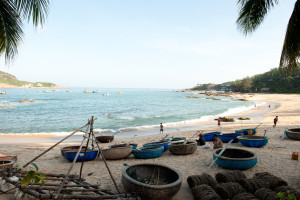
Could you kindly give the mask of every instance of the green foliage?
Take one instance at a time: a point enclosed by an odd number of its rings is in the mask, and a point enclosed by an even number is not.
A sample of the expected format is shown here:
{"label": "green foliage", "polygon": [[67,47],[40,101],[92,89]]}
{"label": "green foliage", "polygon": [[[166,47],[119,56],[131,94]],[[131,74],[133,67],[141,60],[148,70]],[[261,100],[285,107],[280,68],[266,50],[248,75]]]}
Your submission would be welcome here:
{"label": "green foliage", "polygon": [[48,179],[46,175],[37,171],[39,170],[38,166],[35,163],[30,163],[35,169],[35,171],[31,170],[30,171],[26,171],[20,164],[17,164],[16,167],[26,172],[26,176],[22,179],[21,184],[23,186],[25,186],[31,183],[35,184],[39,184],[37,183],[41,182],[43,186],[45,183],[45,178]]}
{"label": "green foliage", "polygon": [[283,192],[280,192],[276,194],[280,197],[280,200],[296,200],[296,198],[294,194],[289,194],[286,196],[287,195]]}

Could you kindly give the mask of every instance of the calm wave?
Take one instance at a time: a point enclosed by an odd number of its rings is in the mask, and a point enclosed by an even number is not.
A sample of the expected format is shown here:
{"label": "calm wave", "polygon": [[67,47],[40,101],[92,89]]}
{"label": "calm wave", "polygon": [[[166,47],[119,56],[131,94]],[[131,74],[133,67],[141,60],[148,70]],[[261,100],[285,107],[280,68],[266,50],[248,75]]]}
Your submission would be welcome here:
{"label": "calm wave", "polygon": [[[73,128],[77,128],[87,123],[87,119],[94,115],[97,119],[94,125],[95,129],[104,132],[108,132],[132,130],[143,128],[150,128],[162,123],[174,126],[184,123],[207,120],[209,116],[216,116],[222,113],[229,112],[237,112],[244,109],[248,109],[254,103],[234,100],[228,97],[215,97],[222,100],[203,99],[207,96],[197,95],[202,98],[187,98],[189,93],[176,92],[169,90],[141,89],[109,89],[89,88],[92,90],[101,90],[101,93],[84,93],[84,88],[71,89],[74,92],[66,92],[66,89],[52,90],[43,92],[42,89],[7,89],[7,95],[0,95],[0,134],[22,134],[49,133],[62,134],[68,132],[72,132]],[[30,99],[36,100],[33,102],[27,102],[21,103],[18,101]]]}

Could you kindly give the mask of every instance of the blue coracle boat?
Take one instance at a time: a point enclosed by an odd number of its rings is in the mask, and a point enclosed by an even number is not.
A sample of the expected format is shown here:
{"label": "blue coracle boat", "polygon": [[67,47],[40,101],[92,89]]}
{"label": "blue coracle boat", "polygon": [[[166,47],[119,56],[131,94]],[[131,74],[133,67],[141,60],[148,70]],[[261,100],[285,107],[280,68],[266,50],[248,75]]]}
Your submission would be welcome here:
{"label": "blue coracle boat", "polygon": [[239,133],[228,133],[224,134],[218,135],[218,137],[222,142],[227,143],[231,140],[233,139],[233,143],[237,143],[239,140],[238,141],[237,137],[243,135]]}
{"label": "blue coracle boat", "polygon": [[159,141],[161,142],[156,142],[143,144],[144,147],[151,146],[163,146],[164,147],[164,151],[167,151],[168,149],[168,144],[171,142],[167,141]]}
{"label": "blue coracle boat", "polygon": [[143,147],[136,149],[133,150],[132,154],[137,158],[144,159],[155,158],[159,157],[163,154],[164,150],[164,147],[162,146],[146,146],[148,147]]}
{"label": "blue coracle boat", "polygon": [[[89,161],[93,160],[97,157],[98,153],[98,150],[92,150],[90,151],[86,151],[86,153],[84,161]],[[73,162],[73,160],[74,160],[77,153],[76,151],[68,151],[64,152],[64,155],[67,160],[71,162]],[[82,162],[84,154],[84,150],[80,152],[77,158],[76,162]]]}
{"label": "blue coracle boat", "polygon": [[260,147],[267,146],[265,145],[269,142],[268,141],[267,137],[259,136],[241,136],[237,137],[240,143],[245,146],[250,147]]}
{"label": "blue coracle boat", "polygon": [[214,160],[218,157],[217,161],[216,162],[219,166],[227,169],[240,170],[245,170],[253,167],[257,164],[258,158],[257,160],[257,155],[253,152],[242,149],[231,148],[227,148],[220,157],[218,154],[223,150],[221,149],[216,149],[213,154],[213,158]]}
{"label": "blue coracle boat", "polygon": [[247,135],[255,135],[257,133],[256,128],[251,128],[253,129],[244,129],[236,130],[235,133],[237,133]]}
{"label": "blue coracle boat", "polygon": [[210,133],[206,133],[202,135],[205,141],[214,141],[214,135],[219,135],[222,133],[220,132],[212,132]]}

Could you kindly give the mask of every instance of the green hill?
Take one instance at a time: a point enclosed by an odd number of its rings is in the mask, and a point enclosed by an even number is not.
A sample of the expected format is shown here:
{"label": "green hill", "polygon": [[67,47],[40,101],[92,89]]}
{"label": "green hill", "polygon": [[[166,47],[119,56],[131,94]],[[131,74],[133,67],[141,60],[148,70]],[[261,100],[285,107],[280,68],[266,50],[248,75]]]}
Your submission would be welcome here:
{"label": "green hill", "polygon": [[34,83],[25,81],[21,81],[19,80],[14,76],[8,73],[0,71],[0,87],[7,88],[17,88],[19,87],[24,88],[41,87],[41,88],[46,87],[55,88],[59,88],[62,87],[55,84],[46,82],[38,82]]}
{"label": "green hill", "polygon": [[255,75],[251,77],[247,77],[243,79],[233,81],[220,84],[215,84],[211,83],[205,84],[199,84],[190,90],[221,90],[225,91],[246,92],[261,92],[284,93],[300,93],[300,63],[298,69],[288,76],[284,77],[280,72],[278,68],[271,69],[271,70],[262,74]]}

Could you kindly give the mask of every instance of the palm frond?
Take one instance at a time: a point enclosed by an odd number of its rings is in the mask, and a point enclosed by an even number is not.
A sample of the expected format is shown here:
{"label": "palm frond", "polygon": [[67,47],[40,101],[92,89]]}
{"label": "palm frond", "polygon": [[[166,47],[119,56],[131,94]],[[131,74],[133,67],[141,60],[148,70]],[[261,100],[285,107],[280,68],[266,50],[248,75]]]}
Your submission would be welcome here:
{"label": "palm frond", "polygon": [[23,17],[29,21],[32,19],[34,26],[38,27],[36,26],[41,25],[42,27],[48,14],[49,8],[49,0],[14,0],[14,2],[17,8],[17,12],[21,14],[22,16]]}
{"label": "palm frond", "polygon": [[282,73],[286,76],[293,71],[298,68],[297,63],[300,59],[300,0],[297,0],[292,14],[289,21],[287,28],[284,42],[279,67]]}
{"label": "palm frond", "polygon": [[22,42],[22,38],[23,32],[21,26],[22,28],[22,22],[16,10],[16,8],[12,1],[6,0],[8,1],[0,1],[0,54],[6,53],[5,54],[5,59],[6,63],[10,63],[17,53],[17,49],[18,45]]}
{"label": "palm frond", "polygon": [[237,4],[238,4],[239,8],[239,16],[236,22],[237,24],[239,29],[246,35],[253,32],[253,31],[257,29],[262,22],[264,20],[265,16],[270,9],[276,4],[278,3],[278,0],[239,0]]}

